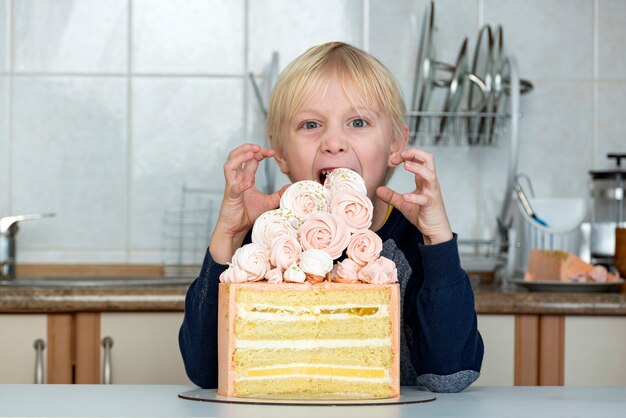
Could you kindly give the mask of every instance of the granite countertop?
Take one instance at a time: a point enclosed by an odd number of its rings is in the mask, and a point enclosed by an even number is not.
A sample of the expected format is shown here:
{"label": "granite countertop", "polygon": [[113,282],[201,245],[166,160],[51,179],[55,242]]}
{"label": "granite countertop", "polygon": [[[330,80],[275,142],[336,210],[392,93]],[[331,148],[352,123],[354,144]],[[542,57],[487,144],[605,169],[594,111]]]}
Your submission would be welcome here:
{"label": "granite countertop", "polygon": [[[135,286],[102,286],[50,287],[40,286],[28,287],[9,285],[0,285],[0,313],[27,313],[129,311],[183,311],[185,295],[188,287],[188,282],[177,285]],[[626,315],[626,293],[555,293],[533,292],[515,288],[507,290],[491,285],[480,285],[475,291],[476,309],[479,314],[560,314],[583,315]]]}

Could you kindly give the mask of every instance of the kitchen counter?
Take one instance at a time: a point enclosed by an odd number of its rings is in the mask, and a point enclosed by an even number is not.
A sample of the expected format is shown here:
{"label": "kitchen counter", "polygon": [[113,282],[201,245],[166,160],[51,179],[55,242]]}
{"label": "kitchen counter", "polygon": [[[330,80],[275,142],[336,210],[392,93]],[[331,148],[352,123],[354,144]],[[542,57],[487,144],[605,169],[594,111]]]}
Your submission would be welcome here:
{"label": "kitchen counter", "polygon": [[[186,284],[167,286],[122,286],[59,288],[49,287],[22,287],[7,285],[0,285],[0,313],[29,313],[82,312],[165,311],[183,311],[185,294],[188,286]],[[481,285],[475,292],[476,307],[478,314],[551,314],[574,315],[626,315],[626,293],[554,293],[530,292],[523,290],[504,290],[497,287]]]}
{"label": "kitchen counter", "polygon": [[471,387],[463,392],[455,394],[435,394],[437,399],[431,402],[401,405],[339,406],[290,406],[233,404],[205,402],[181,399],[176,395],[195,388],[186,386],[168,385],[0,385],[0,417],[221,417],[319,417],[322,413],[326,418],[341,417],[357,417],[362,418],[386,416],[393,417],[460,417],[471,418],[532,417],[536,418],[561,416],[570,418],[595,417],[623,417],[626,410],[626,387],[601,388],[551,387],[512,387],[504,388],[482,387]]}

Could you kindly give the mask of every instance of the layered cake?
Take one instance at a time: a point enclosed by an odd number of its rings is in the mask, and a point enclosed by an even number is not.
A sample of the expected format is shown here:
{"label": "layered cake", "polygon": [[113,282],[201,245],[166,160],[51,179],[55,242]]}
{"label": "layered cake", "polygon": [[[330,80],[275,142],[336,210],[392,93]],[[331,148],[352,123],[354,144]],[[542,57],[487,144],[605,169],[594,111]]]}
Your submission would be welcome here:
{"label": "layered cake", "polygon": [[382,398],[399,396],[399,288],[395,263],[381,256],[382,240],[370,229],[374,207],[366,194],[365,184],[359,174],[347,169],[336,169],[326,175],[324,184],[308,181],[294,183],[282,195],[279,208],[262,214],[252,228],[252,242],[236,250],[227,270],[220,276],[218,324],[219,335],[218,348],[219,377],[218,394],[226,396],[299,398]]}
{"label": "layered cake", "polygon": [[258,397],[275,395],[304,398],[382,398],[399,396],[398,300],[399,296],[398,285],[345,284],[326,282],[313,285],[299,284],[274,284],[259,282],[253,283],[219,284],[219,379],[218,394],[227,396]]}

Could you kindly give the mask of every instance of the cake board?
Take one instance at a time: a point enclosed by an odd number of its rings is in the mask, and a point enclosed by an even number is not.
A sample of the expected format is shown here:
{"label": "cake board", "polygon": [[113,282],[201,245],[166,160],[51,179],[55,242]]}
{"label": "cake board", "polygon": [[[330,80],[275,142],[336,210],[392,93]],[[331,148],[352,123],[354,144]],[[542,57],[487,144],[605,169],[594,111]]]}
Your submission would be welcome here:
{"label": "cake board", "polygon": [[325,398],[313,399],[294,399],[294,396],[286,397],[275,396],[269,397],[234,397],[222,396],[217,394],[217,389],[199,389],[187,391],[178,394],[179,398],[190,400],[207,402],[220,403],[252,404],[259,405],[263,404],[272,405],[287,405],[291,406],[296,405],[319,406],[353,406],[376,405],[395,405],[421,403],[430,402],[437,399],[432,393],[416,387],[405,386],[401,388],[400,397],[394,398],[382,398],[378,399],[364,398],[336,399]]}

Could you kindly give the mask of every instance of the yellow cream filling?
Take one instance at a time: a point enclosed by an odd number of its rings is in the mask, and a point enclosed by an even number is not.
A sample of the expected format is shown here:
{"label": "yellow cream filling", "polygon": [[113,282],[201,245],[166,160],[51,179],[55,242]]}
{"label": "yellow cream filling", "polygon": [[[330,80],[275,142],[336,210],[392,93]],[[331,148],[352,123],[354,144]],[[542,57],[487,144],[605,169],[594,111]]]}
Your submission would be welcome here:
{"label": "yellow cream filling", "polygon": [[308,375],[327,376],[348,377],[371,378],[385,378],[386,374],[385,370],[372,368],[352,368],[325,366],[315,366],[297,366],[281,367],[258,369],[251,369],[247,371],[247,376],[252,377],[268,377],[284,375]]}
{"label": "yellow cream filling", "polygon": [[346,314],[360,316],[366,316],[375,315],[379,309],[378,307],[359,307],[337,308],[327,309],[329,308],[317,308],[307,309],[308,312],[301,310],[296,311],[288,308],[277,308],[256,306],[249,309],[250,312],[273,313],[289,313],[297,315],[314,313],[315,314],[325,315],[334,314]]}

